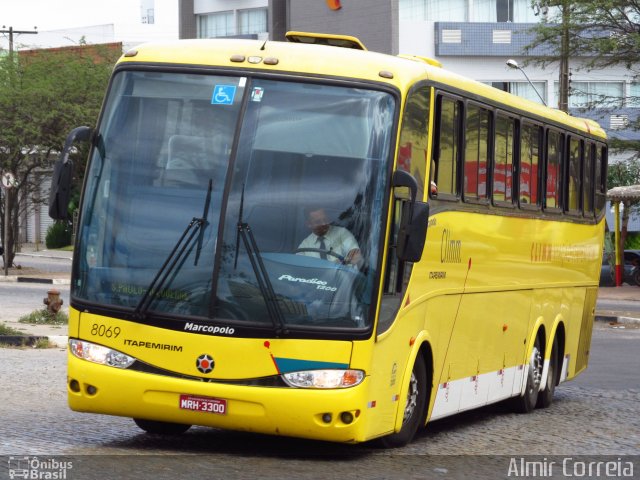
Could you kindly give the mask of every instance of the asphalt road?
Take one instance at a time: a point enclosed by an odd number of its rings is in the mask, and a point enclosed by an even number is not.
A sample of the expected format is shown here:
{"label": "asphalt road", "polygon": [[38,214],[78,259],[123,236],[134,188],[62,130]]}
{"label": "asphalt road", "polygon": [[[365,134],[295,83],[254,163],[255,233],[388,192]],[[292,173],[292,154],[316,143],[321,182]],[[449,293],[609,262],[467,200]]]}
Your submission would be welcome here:
{"label": "asphalt road", "polygon": [[35,350],[0,349],[0,402],[3,420],[0,425],[0,469],[0,479],[7,478],[8,457],[68,460],[73,464],[65,479],[105,478],[166,479],[182,478],[233,479],[322,479],[338,477],[345,479],[456,479],[507,478],[510,461],[541,461],[568,458],[637,461],[640,444],[639,388],[637,351],[640,344],[640,329],[614,328],[600,321],[594,331],[590,366],[579,378],[558,386],[553,406],[525,415],[511,413],[502,405],[494,405],[431,423],[410,445],[399,449],[385,450],[369,444],[341,445],[195,427],[182,436],[171,437],[143,434],[130,419],[71,412],[66,405],[66,352],[62,349]]}

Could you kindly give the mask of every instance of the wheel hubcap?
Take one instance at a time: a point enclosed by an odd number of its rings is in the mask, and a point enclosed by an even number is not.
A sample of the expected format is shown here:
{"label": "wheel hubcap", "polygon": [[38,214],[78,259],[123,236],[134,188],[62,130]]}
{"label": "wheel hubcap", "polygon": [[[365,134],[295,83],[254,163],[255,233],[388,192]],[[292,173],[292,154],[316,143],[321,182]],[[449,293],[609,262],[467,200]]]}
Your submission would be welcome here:
{"label": "wheel hubcap", "polygon": [[409,390],[407,396],[407,400],[404,414],[403,423],[405,423],[410,419],[414,412],[416,408],[417,404],[419,391],[418,388],[418,381],[416,376],[414,372],[412,372],[409,386]]}
{"label": "wheel hubcap", "polygon": [[531,381],[531,387],[530,392],[537,391],[540,386],[542,375],[542,359],[541,354],[537,346],[534,346],[530,359],[529,370],[529,377]]}

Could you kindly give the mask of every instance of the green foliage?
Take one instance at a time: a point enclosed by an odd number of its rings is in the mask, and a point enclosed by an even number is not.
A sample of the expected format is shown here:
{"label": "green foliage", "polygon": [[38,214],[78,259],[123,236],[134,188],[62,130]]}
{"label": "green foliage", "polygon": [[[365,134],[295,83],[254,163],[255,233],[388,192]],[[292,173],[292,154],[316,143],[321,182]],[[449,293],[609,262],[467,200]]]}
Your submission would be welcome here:
{"label": "green foliage", "polygon": [[72,230],[68,223],[59,221],[53,224],[48,228],[46,236],[46,247],[50,249],[57,248],[61,248],[71,244],[72,236]]}
{"label": "green foliage", "polygon": [[629,233],[626,239],[625,245],[625,249],[634,250],[640,250],[640,233]]}
{"label": "green foliage", "polygon": [[[12,195],[16,200],[10,214],[8,244],[4,246],[9,253],[8,264],[12,265],[18,231],[13,228],[19,224],[15,219],[19,213],[18,199],[41,197],[39,182],[47,177],[30,174],[41,167],[50,167],[63,146],[68,132],[80,125],[95,126],[112,67],[122,52],[100,46],[94,46],[78,47],[14,53],[0,56],[0,170],[13,173],[17,180],[18,185]],[[76,185],[81,185],[87,151],[80,148],[74,158]]]}
{"label": "green foliage", "polygon": [[548,10],[548,14],[534,29],[537,39],[525,48],[526,53],[537,55],[542,52],[533,62],[544,64],[558,60],[564,30],[568,33],[569,41],[567,54],[572,58],[580,57],[585,60],[587,69],[603,69],[609,66],[622,65],[635,75],[639,74],[640,44],[640,31],[638,27],[638,18],[640,18],[640,3],[630,0],[582,0],[578,2],[567,0],[546,0],[542,3]]}
{"label": "green foliage", "polygon": [[636,158],[610,164],[608,167],[607,184],[609,188],[621,186],[635,185],[640,184],[640,160]]}
{"label": "green foliage", "polygon": [[8,336],[23,335],[23,332],[22,332],[7,325],[3,323],[4,324],[0,324],[0,336]]}
{"label": "green foliage", "polygon": [[22,323],[33,324],[62,325],[68,324],[68,318],[67,314],[60,312],[54,314],[50,312],[45,308],[43,309],[37,310],[27,315],[23,316],[19,318],[18,322]]}

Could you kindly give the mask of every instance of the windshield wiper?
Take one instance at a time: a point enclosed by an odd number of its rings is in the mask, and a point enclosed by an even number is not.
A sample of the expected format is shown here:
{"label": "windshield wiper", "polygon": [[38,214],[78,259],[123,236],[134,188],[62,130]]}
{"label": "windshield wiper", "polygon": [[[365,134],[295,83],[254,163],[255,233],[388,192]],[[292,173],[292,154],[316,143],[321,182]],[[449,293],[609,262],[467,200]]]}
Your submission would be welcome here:
{"label": "windshield wiper", "polygon": [[134,316],[140,319],[144,319],[148,310],[152,303],[165,286],[170,275],[173,273],[177,266],[182,266],[193,247],[190,247],[197,233],[200,232],[194,265],[198,264],[197,263],[202,245],[204,230],[207,223],[207,217],[212,187],[212,181],[210,178],[202,217],[193,217],[187,226],[151,282],[134,310]]}
{"label": "windshield wiper", "polygon": [[236,240],[236,253],[235,264],[237,267],[237,262],[239,247],[239,238],[241,238],[245,247],[261,293],[266,305],[267,310],[274,327],[276,338],[289,333],[276,295],[269,277],[253,233],[248,223],[243,221],[244,186],[243,184],[237,227],[238,237]]}

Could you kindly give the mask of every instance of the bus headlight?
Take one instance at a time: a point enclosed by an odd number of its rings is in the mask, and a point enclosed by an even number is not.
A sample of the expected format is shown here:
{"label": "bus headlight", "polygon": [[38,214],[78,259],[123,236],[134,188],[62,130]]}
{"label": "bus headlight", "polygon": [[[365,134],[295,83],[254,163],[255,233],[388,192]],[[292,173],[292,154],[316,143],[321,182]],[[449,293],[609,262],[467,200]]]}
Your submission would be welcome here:
{"label": "bus headlight", "polygon": [[293,372],[286,373],[282,375],[285,382],[291,387],[306,388],[331,389],[352,387],[361,383],[365,376],[364,372],[360,370],[325,369],[327,370],[313,370]]}
{"label": "bus headlight", "polygon": [[69,343],[71,353],[78,358],[100,364],[124,369],[129,367],[135,362],[135,358],[129,356],[121,352],[103,346],[80,340],[70,338]]}

